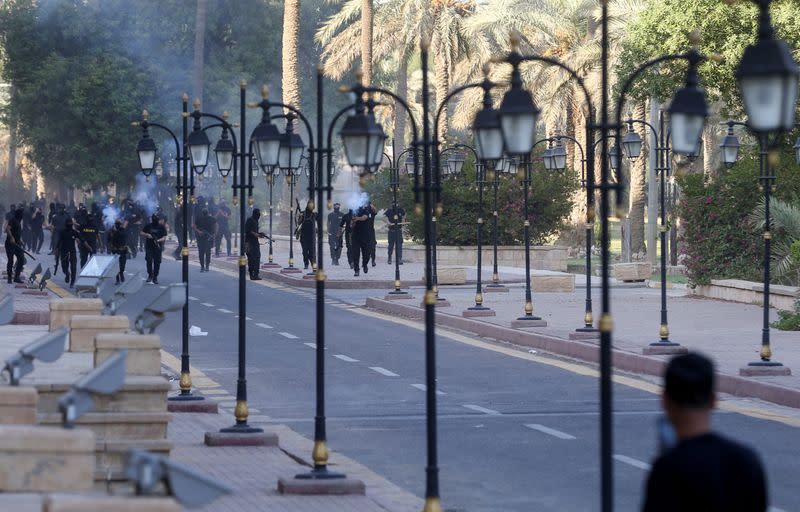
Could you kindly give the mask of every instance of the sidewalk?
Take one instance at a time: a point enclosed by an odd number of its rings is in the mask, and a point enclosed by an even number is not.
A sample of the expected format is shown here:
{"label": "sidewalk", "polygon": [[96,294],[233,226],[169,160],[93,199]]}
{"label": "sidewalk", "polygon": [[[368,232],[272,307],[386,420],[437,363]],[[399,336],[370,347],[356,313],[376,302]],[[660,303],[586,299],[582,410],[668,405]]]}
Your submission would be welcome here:
{"label": "sidewalk", "polygon": [[[800,337],[798,333],[770,329],[773,361],[781,362],[795,373],[791,376],[739,377],[739,369],[760,358],[762,311],[760,306],[697,298],[687,295],[685,289],[670,289],[667,301],[669,316],[670,340],[692,350],[704,352],[713,358],[721,375],[725,377],[720,383],[728,393],[759,398],[800,408]],[[598,356],[598,339],[577,341],[568,339],[577,327],[582,327],[585,307],[585,287],[576,289],[574,293],[533,293],[534,314],[546,321],[548,326],[511,330],[511,321],[524,314],[524,289],[514,287],[508,294],[484,294],[484,305],[497,312],[494,317],[462,318],[462,312],[474,304],[474,290],[463,288],[442,288],[439,295],[448,300],[452,306],[437,308],[437,321],[442,325],[471,332],[480,336],[538,348],[558,354],[594,362]],[[615,369],[655,375],[659,375],[668,356],[645,356],[642,349],[659,340],[660,316],[660,290],[642,287],[613,289],[611,302],[614,327]],[[369,297],[367,307],[384,313],[415,318],[421,318],[421,308],[410,301],[394,303]],[[601,309],[599,290],[592,289],[595,325]],[[774,309],[769,312],[773,319],[778,317]]]}

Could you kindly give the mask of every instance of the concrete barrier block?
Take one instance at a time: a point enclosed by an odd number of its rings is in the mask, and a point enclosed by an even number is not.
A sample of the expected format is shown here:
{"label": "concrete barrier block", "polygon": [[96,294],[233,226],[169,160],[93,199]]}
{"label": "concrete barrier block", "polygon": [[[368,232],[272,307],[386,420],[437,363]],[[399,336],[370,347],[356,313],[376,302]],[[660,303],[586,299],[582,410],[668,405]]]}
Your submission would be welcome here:
{"label": "concrete barrier block", "polygon": [[612,265],[613,273],[615,279],[626,282],[636,282],[643,281],[650,278],[652,274],[652,265],[648,262],[636,262],[632,263],[623,263]]}
{"label": "concrete barrier block", "polygon": [[106,315],[75,315],[71,318],[70,325],[70,345],[69,350],[72,352],[94,352],[95,348],[95,336],[102,333],[125,333],[129,328],[129,321],[127,316],[119,315],[114,316]]}
{"label": "concrete barrier block", "polygon": [[102,313],[103,309],[103,300],[97,299],[57,298],[59,299],[52,299],[50,303],[49,330],[53,331],[61,327],[70,327],[70,322],[73,315],[98,315]]}
{"label": "concrete barrier block", "polygon": [[184,509],[172,498],[168,497],[122,496],[116,496],[68,494],[53,494],[48,496],[47,512],[179,512]]}
{"label": "concrete barrier block", "polygon": [[95,465],[95,440],[92,432],[85,429],[70,429],[10,425],[0,427],[0,492],[39,492],[85,490],[92,488]]}
{"label": "concrete barrier block", "polygon": [[156,335],[144,335],[125,333],[100,333],[95,336],[95,343],[94,366],[96,367],[117,351],[125,349],[129,352],[126,359],[126,375],[155,376],[160,375],[161,361],[160,349],[161,345],[160,337]]}
{"label": "concrete barrier block", "polygon": [[36,423],[37,417],[36,413],[38,398],[38,394],[35,388],[31,387],[9,387],[0,387],[0,424],[13,424],[32,425]]}

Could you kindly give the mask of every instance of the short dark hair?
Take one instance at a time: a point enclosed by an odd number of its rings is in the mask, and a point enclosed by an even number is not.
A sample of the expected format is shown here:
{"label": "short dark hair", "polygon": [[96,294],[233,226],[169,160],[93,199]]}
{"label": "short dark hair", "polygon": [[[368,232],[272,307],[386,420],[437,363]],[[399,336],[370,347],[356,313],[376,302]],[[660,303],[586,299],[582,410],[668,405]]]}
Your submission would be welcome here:
{"label": "short dark hair", "polygon": [[714,363],[707,357],[697,353],[689,353],[674,357],[669,361],[665,373],[665,394],[673,402],[680,407],[693,408],[706,408],[712,406],[715,386]]}

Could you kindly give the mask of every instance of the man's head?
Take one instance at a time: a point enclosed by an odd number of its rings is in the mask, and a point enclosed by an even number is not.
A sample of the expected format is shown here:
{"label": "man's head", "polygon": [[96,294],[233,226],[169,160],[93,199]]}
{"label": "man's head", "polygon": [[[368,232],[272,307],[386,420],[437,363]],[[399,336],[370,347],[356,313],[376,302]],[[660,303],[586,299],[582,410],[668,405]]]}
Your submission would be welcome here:
{"label": "man's head", "polygon": [[122,220],[118,219],[117,218],[114,222],[114,225],[116,229],[121,229],[122,227]]}
{"label": "man's head", "polygon": [[14,217],[17,221],[21,221],[22,220],[24,215],[24,210],[21,208],[17,208],[14,213]]}
{"label": "man's head", "polygon": [[154,213],[151,217],[151,221],[153,225],[158,224],[159,222],[159,217],[158,215]]}
{"label": "man's head", "polygon": [[710,413],[716,403],[715,389],[714,363],[702,354],[690,353],[677,356],[670,360],[665,371],[662,401],[665,410],[679,437],[684,438],[709,430]]}
{"label": "man's head", "polygon": [[338,203],[334,203],[333,208],[335,212],[339,212],[340,208],[340,203],[336,202]]}
{"label": "man's head", "polygon": [[201,215],[205,217],[206,216],[208,216],[208,209],[204,208],[203,208],[201,212]]}
{"label": "man's head", "polygon": [[252,217],[257,220],[258,219],[260,218],[261,214],[260,209],[256,208],[254,208],[252,213]]}

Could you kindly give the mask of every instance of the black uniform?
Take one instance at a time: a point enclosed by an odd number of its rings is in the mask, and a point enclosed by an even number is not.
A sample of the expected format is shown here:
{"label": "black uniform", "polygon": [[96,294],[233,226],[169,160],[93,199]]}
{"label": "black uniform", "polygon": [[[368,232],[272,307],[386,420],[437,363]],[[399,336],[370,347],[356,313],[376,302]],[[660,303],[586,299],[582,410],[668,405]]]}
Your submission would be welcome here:
{"label": "black uniform", "polygon": [[8,222],[6,229],[5,247],[7,259],[7,277],[8,283],[15,282],[21,283],[22,281],[20,277],[23,267],[26,261],[23,250],[21,246],[22,227],[21,223],[23,215],[23,211],[17,210]]}
{"label": "black uniform", "polygon": [[[374,219],[374,214],[373,209],[369,206],[362,206],[354,214],[354,222],[352,229],[353,261],[355,271],[355,275],[359,275],[359,254],[361,257],[364,273],[368,273],[368,265],[372,252],[372,242],[373,238],[372,231],[370,227]],[[355,220],[357,217],[366,217],[366,220]]]}
{"label": "black uniform", "polygon": [[176,260],[181,259],[181,252],[182,248],[188,244],[184,239],[183,224],[183,213],[182,208],[176,208],[175,215],[174,229],[178,240],[177,246],[173,254],[173,256]]}
{"label": "black uniform", "polygon": [[205,210],[196,218],[194,228],[197,240],[198,250],[201,268],[201,271],[208,271],[210,263],[211,253],[211,249],[214,243],[216,228],[216,220]]}
{"label": "black uniform", "polygon": [[403,231],[401,223],[404,221],[406,213],[402,207],[398,206],[395,208],[394,206],[385,211],[384,215],[386,216],[388,224],[388,263],[392,263],[392,256],[394,251],[398,263],[402,265],[402,255]]}
{"label": "black uniform", "polygon": [[351,269],[354,268],[353,261],[352,238],[352,226],[351,226],[353,214],[352,209],[349,209],[347,213],[343,215],[340,224],[340,232],[342,232],[346,248],[346,254],[349,265]]}
{"label": "black uniform", "polygon": [[44,215],[38,207],[34,212],[31,221],[31,250],[39,255],[44,239],[43,229],[44,225]]}
{"label": "black uniform", "polygon": [[61,204],[53,218],[52,224],[53,240],[53,252],[56,262],[56,267],[61,257],[59,251],[60,243],[59,245],[60,238],[66,228],[66,223],[70,218],[63,206]]}
{"label": "black uniform", "polygon": [[304,269],[308,269],[309,264],[315,265],[315,256],[314,245],[317,214],[307,209],[301,215],[299,221],[300,240],[304,265]]}
{"label": "black uniform", "polygon": [[116,282],[125,281],[124,274],[129,249],[127,245],[127,233],[122,221],[117,220],[110,231],[108,239],[108,245],[112,254],[118,255],[119,268],[119,272],[116,277]]}
{"label": "black uniform", "polygon": [[259,233],[258,224],[260,216],[260,210],[254,209],[252,216],[247,219],[245,223],[245,249],[248,260],[248,269],[249,275],[252,280],[259,280],[260,262],[261,257],[258,233]]}
{"label": "black uniform", "polygon": [[81,268],[83,268],[87,262],[90,256],[97,253],[98,239],[99,235],[97,227],[97,221],[93,214],[90,214],[85,217],[84,222],[80,224],[79,232],[80,231],[82,240],[79,246],[80,262]]}
{"label": "black uniform", "polygon": [[137,208],[129,202],[125,211],[125,220],[128,222],[126,227],[128,244],[130,251],[130,257],[135,258],[138,252],[139,239],[138,241],[142,220],[141,215]]}
{"label": "black uniform", "polygon": [[220,250],[222,239],[225,238],[226,242],[226,252],[227,256],[231,256],[231,233],[229,225],[229,218],[231,214],[231,210],[224,204],[221,204],[218,208],[216,213],[217,227],[217,231],[215,247],[215,254],[218,258],[220,254]]}
{"label": "black uniform", "polygon": [[159,283],[157,279],[159,274],[162,257],[163,243],[158,241],[167,236],[166,228],[162,225],[157,216],[154,215],[150,223],[143,228],[142,233],[150,236],[145,237],[145,250],[146,266],[148,274],[148,282],[152,281],[155,284]]}
{"label": "black uniform", "polygon": [[341,255],[342,247],[342,238],[340,235],[340,226],[344,215],[335,204],[334,211],[330,212],[327,218],[327,225],[330,253],[333,265],[339,265],[339,259]]}
{"label": "black uniform", "polygon": [[60,235],[57,250],[61,260],[62,269],[65,274],[65,282],[72,287],[75,281],[77,272],[77,259],[76,242],[82,245],[81,234],[74,228],[72,219],[68,219],[65,226]]}

